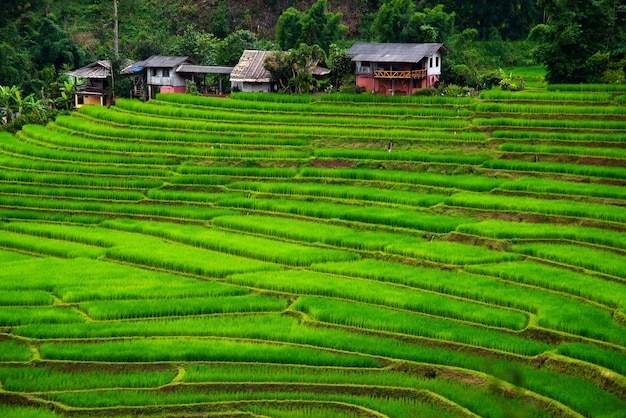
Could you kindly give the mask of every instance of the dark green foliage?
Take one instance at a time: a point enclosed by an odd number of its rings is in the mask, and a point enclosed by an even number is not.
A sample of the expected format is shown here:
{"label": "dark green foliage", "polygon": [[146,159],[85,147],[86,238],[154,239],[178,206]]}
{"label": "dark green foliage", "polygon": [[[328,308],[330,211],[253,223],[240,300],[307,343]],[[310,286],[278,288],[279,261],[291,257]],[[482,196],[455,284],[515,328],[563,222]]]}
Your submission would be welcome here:
{"label": "dark green foliage", "polygon": [[13,85],[20,85],[28,81],[28,74],[25,70],[30,66],[30,60],[28,54],[16,50],[9,44],[3,41],[0,45],[0,61],[2,64],[0,67],[0,85],[12,86]]}
{"label": "dark green foliage", "polygon": [[318,44],[324,51],[328,51],[331,43],[339,41],[348,28],[341,24],[343,14],[328,12],[326,0],[318,0],[311,8],[303,12],[300,12],[292,7],[286,10],[280,17],[276,26],[276,39],[281,49],[286,50],[298,47],[302,43],[310,45]]}
{"label": "dark green foliage", "polygon": [[279,89],[283,92],[296,93],[309,93],[314,90],[315,82],[313,75],[315,69],[319,63],[326,60],[326,55],[323,49],[317,44],[310,46],[302,42],[297,48],[286,52],[276,51],[269,55],[264,62],[264,67],[271,72],[270,81]]}
{"label": "dark green foliage", "polygon": [[281,49],[286,50],[292,47],[296,46],[302,30],[302,26],[300,22],[300,11],[292,7],[283,12],[277,23],[275,36],[279,46]]}
{"label": "dark green foliage", "polygon": [[450,83],[462,86],[476,86],[480,84],[479,76],[476,69],[471,68],[464,64],[459,64],[452,66],[449,73],[446,77],[449,83]]}
{"label": "dark green foliage", "polygon": [[41,67],[49,65],[53,65],[56,70],[61,69],[65,64],[76,69],[85,63],[85,59],[84,52],[79,49],[62,31],[52,20],[45,18],[39,27],[37,36],[33,39],[34,44],[31,50],[31,55],[35,64]]}
{"label": "dark green foliage", "polygon": [[443,4],[447,10],[454,10],[456,17],[456,24],[461,30],[467,28],[477,28],[481,39],[490,39],[497,37],[509,40],[519,40],[525,38],[532,26],[540,22],[542,17],[542,11],[535,0],[483,0],[479,1],[465,0],[427,0],[425,3],[426,7],[434,7],[439,4]]}
{"label": "dark green foliage", "polygon": [[342,48],[335,44],[331,44],[329,48],[329,53],[328,55],[330,67],[332,71],[332,82],[333,86],[338,87],[344,84],[345,79],[354,73],[355,69],[355,63],[346,54],[347,49]]}
{"label": "dark green foliage", "polygon": [[231,21],[232,17],[226,0],[221,0],[218,5],[213,12],[213,18],[212,33],[219,38],[226,38],[231,31]]}
{"label": "dark green foliage", "polygon": [[406,42],[410,43],[429,42],[445,42],[452,33],[454,26],[454,12],[449,14],[445,12],[443,5],[438,5],[433,8],[426,8],[419,12],[413,0],[388,0],[380,7],[371,28],[371,37],[377,42]]}
{"label": "dark green foliage", "polygon": [[537,59],[547,67],[546,80],[550,83],[581,83],[598,81],[598,75],[604,73],[612,62],[616,62],[624,57],[624,47],[626,43],[626,14],[616,0],[600,0],[591,2],[578,0],[541,0],[537,3],[543,7],[548,18],[546,23],[533,27],[529,38],[540,43],[535,53]]}
{"label": "dark green foliage", "polygon": [[121,74],[122,69],[127,66],[126,59],[121,56],[113,54],[115,55],[110,59],[112,76],[110,80],[111,82],[111,89],[110,96],[114,98],[117,97],[128,97],[132,87],[132,80],[128,77],[123,77]]}
{"label": "dark green foliage", "polygon": [[217,53],[216,60],[218,65],[233,66],[237,64],[244,50],[252,49],[253,50],[260,49],[259,41],[253,33],[247,30],[238,30],[237,32],[231,33],[221,42]]}
{"label": "dark green foliage", "polygon": [[188,56],[197,63],[201,65],[215,65],[217,61],[217,55],[219,48],[220,41],[212,33],[200,33],[194,25],[190,25],[185,28],[183,35],[177,36],[172,52],[176,55],[181,56]]}
{"label": "dark green foliage", "polygon": [[20,18],[4,21],[0,16],[0,74],[0,85],[15,85],[26,95],[34,93],[40,98],[44,87],[46,96],[52,99],[60,95],[59,77],[64,69],[77,68],[87,63],[90,58],[88,53],[69,37],[53,19],[29,12],[30,8],[34,6],[31,2],[14,7],[13,12]]}

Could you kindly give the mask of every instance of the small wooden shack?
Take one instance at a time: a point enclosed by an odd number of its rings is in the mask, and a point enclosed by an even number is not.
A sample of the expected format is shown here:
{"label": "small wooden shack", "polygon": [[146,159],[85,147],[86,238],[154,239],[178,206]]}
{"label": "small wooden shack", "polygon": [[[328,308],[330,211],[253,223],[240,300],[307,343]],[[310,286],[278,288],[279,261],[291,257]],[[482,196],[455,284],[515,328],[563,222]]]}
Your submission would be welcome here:
{"label": "small wooden shack", "polygon": [[272,51],[249,50],[245,50],[236,66],[233,69],[230,77],[231,89],[237,89],[244,92],[271,92],[270,81],[271,75],[269,71],[263,67],[266,58]]}
{"label": "small wooden shack", "polygon": [[[74,78],[74,83],[77,87],[74,93],[75,107],[78,108],[87,104],[92,104],[106,106],[109,102],[110,98],[112,77],[111,64],[109,60],[100,60],[79,69],[65,73]],[[85,84],[79,84],[77,79],[85,79]],[[126,65],[130,64],[129,60]]]}
{"label": "small wooden shack", "polygon": [[362,87],[373,93],[378,93],[388,95],[410,95],[417,90],[434,86],[438,83],[441,75],[442,61],[442,55],[450,52],[442,43],[425,43],[413,44],[391,43],[355,43],[346,53],[356,64],[357,85]]}
{"label": "small wooden shack", "polygon": [[[233,69],[230,77],[231,85],[231,89],[237,89],[244,92],[272,92],[272,87],[270,82],[271,78],[271,72],[264,68],[265,58],[275,51],[245,50],[242,55],[238,63]],[[313,71],[313,77],[322,77],[330,74],[330,70],[318,64]]]}

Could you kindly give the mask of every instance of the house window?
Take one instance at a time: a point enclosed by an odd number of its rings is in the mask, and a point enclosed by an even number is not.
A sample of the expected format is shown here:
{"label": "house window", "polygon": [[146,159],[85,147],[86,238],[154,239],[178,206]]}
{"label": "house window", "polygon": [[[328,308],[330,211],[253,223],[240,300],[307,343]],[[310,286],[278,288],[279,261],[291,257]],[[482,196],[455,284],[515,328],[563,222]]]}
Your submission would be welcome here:
{"label": "house window", "polygon": [[163,77],[169,77],[169,69],[163,69]]}
{"label": "house window", "polygon": [[433,65],[433,58],[431,57],[429,61],[429,65],[432,69]]}
{"label": "house window", "polygon": [[156,68],[152,68],[151,71],[151,75],[152,77],[156,77],[157,75],[157,70]]}
{"label": "house window", "polygon": [[435,66],[438,67],[439,67],[439,58],[437,55],[436,60],[436,62]]}

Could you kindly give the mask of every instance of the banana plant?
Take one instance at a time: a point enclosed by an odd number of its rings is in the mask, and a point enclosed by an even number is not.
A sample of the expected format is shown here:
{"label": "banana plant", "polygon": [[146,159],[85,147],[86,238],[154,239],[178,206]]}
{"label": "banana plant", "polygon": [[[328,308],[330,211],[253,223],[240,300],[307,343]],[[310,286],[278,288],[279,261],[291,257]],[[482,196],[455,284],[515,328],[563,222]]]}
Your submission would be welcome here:
{"label": "banana plant", "polygon": [[50,115],[50,108],[47,106],[40,100],[35,99],[34,94],[30,94],[23,99],[23,106],[24,112],[33,115],[37,121],[45,123]]}
{"label": "banana plant", "polygon": [[2,121],[9,124],[17,114],[18,117],[23,110],[23,103],[20,90],[15,86],[0,86],[0,112],[3,116]]}

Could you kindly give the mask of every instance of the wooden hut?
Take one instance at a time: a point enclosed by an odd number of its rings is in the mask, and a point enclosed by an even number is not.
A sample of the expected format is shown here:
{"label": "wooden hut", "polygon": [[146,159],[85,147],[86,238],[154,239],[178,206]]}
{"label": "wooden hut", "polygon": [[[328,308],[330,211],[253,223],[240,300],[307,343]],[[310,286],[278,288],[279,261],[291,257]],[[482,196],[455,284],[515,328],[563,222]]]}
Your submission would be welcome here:
{"label": "wooden hut", "polygon": [[[112,75],[111,68],[111,64],[109,60],[100,60],[76,70],[65,73],[74,78],[74,84],[77,86],[74,93],[75,107],[78,108],[86,104],[104,105],[108,104],[111,91]],[[78,79],[86,80],[83,84],[78,84]],[[129,65],[130,61],[125,64]]]}
{"label": "wooden hut", "polygon": [[[275,51],[245,50],[242,55],[238,63],[233,69],[230,78],[232,89],[237,89],[244,92],[272,92],[272,87],[270,82],[271,78],[271,74],[269,70],[265,69],[264,64],[266,58]],[[322,77],[330,74],[330,70],[320,65],[316,65],[313,71],[313,77]]]}
{"label": "wooden hut", "polygon": [[266,58],[272,51],[249,50],[245,50],[236,66],[233,68],[230,79],[231,85],[231,89],[237,89],[244,92],[271,92],[270,81],[271,75],[269,70],[264,68],[264,63]]}

